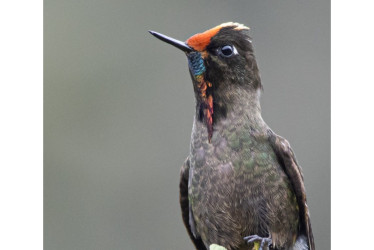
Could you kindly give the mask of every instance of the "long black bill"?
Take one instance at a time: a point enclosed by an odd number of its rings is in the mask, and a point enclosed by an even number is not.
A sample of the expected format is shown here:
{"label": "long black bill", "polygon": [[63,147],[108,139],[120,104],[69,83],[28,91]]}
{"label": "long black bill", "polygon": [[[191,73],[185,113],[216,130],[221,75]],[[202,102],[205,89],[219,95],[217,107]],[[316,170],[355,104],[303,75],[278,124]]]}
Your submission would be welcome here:
{"label": "long black bill", "polygon": [[159,39],[176,47],[180,49],[185,52],[190,52],[194,50],[184,42],[177,40],[173,38],[167,36],[154,31],[149,31],[152,35]]}

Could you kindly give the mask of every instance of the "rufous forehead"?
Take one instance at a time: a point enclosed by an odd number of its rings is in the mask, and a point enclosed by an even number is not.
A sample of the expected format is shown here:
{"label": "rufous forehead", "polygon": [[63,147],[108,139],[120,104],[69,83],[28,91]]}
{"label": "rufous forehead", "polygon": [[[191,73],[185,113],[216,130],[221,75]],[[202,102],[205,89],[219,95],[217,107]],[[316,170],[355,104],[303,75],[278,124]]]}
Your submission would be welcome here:
{"label": "rufous forehead", "polygon": [[249,29],[249,28],[243,25],[238,23],[228,22],[229,23],[224,23],[217,26],[202,33],[199,33],[192,36],[186,41],[187,45],[188,45],[197,51],[204,51],[209,44],[211,40],[222,28],[227,27],[232,27],[236,30]]}

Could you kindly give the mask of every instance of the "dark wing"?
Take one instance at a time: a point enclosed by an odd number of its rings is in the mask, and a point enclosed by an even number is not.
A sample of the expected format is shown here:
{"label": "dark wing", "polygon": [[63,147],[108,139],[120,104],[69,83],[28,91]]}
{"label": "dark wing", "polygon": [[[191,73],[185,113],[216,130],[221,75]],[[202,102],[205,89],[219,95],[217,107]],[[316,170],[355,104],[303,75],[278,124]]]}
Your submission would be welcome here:
{"label": "dark wing", "polygon": [[291,182],[296,195],[299,208],[300,216],[300,231],[306,235],[308,239],[309,245],[309,250],[315,250],[314,239],[311,226],[308,207],[307,205],[306,196],[302,173],[300,168],[297,163],[296,158],[290,145],[287,140],[277,135],[269,129],[269,139],[272,146],[284,170]]}
{"label": "dark wing", "polygon": [[[183,165],[181,169],[180,178],[180,203],[182,214],[183,221],[186,228],[190,237],[194,244],[197,250],[206,250],[206,248],[204,244],[200,238],[196,238],[192,232],[192,230],[190,224],[190,213],[191,213],[189,204],[188,195],[188,190],[189,170],[190,166],[189,163],[189,159],[187,156],[187,158]],[[192,220],[192,215],[191,218]]]}

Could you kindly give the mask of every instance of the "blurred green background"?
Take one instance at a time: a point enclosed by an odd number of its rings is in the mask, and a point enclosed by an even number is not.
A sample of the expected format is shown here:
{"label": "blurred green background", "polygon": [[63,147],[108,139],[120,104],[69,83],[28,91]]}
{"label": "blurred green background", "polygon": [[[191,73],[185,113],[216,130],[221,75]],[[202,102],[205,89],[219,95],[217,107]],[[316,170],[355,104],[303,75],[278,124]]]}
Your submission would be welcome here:
{"label": "blurred green background", "polygon": [[194,249],[183,226],[180,213],[178,187],[180,167],[187,156],[194,112],[194,97],[186,59],[183,53],[151,36],[147,31],[151,29],[182,40],[224,22],[235,21],[251,27],[251,32],[264,87],[262,102],[263,117],[273,130],[289,140],[304,171],[305,182],[317,249],[330,249],[330,1],[324,0],[195,1],[174,1],[64,0],[44,0],[44,248],[50,250],[69,249]]}

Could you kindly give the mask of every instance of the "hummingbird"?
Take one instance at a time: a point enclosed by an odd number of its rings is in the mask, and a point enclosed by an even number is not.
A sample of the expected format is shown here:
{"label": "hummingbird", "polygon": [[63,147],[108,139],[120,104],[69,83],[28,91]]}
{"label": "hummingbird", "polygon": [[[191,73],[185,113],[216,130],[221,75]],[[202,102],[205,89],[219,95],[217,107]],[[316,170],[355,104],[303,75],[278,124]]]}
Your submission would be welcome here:
{"label": "hummingbird", "polygon": [[193,35],[184,42],[153,31],[148,31],[157,38],[180,49],[186,54],[196,102],[190,146],[190,152],[181,169],[180,176],[180,200],[183,222],[192,241],[198,250],[204,250],[213,245],[220,245],[228,250],[241,249],[267,249],[314,250],[315,248],[302,172],[294,153],[288,141],[272,131],[264,121],[261,114],[260,99],[262,88],[260,76],[248,27],[240,23],[228,22],[219,25],[204,32]]}

